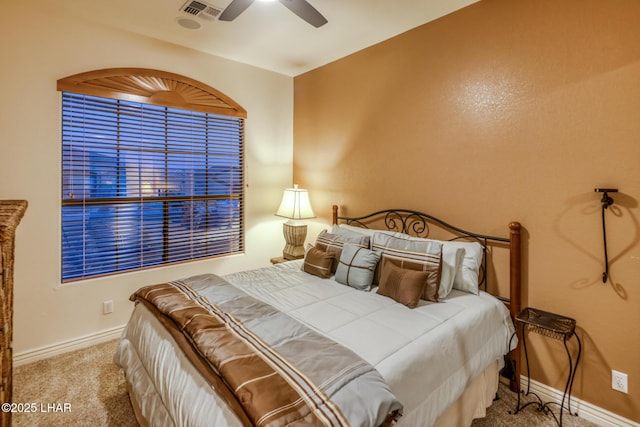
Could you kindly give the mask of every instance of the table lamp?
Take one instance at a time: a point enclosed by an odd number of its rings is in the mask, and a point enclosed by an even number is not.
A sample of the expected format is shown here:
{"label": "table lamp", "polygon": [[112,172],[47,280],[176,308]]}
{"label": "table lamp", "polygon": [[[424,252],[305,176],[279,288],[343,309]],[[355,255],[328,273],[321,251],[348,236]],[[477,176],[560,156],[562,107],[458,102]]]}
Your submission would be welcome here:
{"label": "table lamp", "polygon": [[293,188],[285,188],[282,201],[275,215],[290,219],[283,224],[283,233],[285,238],[286,244],[283,250],[283,257],[288,260],[299,259],[304,257],[304,243],[307,231],[307,225],[300,220],[316,217],[310,205],[308,191],[305,189],[299,189],[296,183]]}

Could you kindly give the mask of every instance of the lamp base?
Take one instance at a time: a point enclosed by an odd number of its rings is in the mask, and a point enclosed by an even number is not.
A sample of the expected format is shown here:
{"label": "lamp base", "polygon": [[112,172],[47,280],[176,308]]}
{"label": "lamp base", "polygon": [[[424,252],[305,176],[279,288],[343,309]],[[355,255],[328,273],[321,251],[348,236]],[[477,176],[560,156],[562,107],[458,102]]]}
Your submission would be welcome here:
{"label": "lamp base", "polygon": [[283,250],[283,257],[288,260],[302,259],[305,253],[304,248],[304,244],[307,232],[307,225],[298,223],[288,222],[283,223],[283,234],[285,238],[286,244]]}

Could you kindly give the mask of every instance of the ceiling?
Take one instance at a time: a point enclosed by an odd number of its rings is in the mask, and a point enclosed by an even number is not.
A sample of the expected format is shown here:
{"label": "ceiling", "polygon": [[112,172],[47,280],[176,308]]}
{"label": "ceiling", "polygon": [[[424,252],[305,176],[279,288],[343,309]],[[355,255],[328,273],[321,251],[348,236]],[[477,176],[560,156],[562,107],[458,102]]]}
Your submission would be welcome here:
{"label": "ceiling", "polygon": [[[278,1],[270,2],[256,1],[233,21],[228,22],[196,16],[180,11],[186,0],[61,0],[56,2],[77,18],[162,40],[290,76],[295,76],[333,61],[433,20],[473,3],[477,0],[308,0],[327,19],[329,23],[316,28],[302,20]],[[197,0],[224,11],[232,0]],[[179,18],[187,19],[186,24],[201,27],[197,29],[188,29],[178,23]]]}

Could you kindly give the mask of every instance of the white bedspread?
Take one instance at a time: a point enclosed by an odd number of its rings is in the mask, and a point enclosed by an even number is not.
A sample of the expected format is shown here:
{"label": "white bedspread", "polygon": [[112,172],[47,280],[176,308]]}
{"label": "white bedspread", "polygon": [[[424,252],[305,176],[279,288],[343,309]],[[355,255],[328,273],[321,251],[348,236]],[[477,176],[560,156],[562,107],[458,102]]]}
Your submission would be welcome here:
{"label": "white bedspread", "polygon": [[[416,309],[410,309],[376,293],[359,291],[330,280],[318,278],[300,271],[301,260],[265,268],[231,274],[223,277],[242,290],[274,306],[351,349],[377,368],[404,406],[404,415],[399,425],[410,427],[431,426],[440,414],[457,399],[470,382],[490,364],[502,360],[514,329],[507,309],[500,301],[483,292],[477,295],[454,291],[439,303],[422,302]],[[133,392],[146,394],[149,414],[163,414],[162,424],[170,420],[177,425],[234,425],[233,416],[226,411],[214,424],[210,424],[215,412],[206,405],[216,399],[181,355],[164,349],[167,345],[167,333],[159,330],[158,322],[149,321],[150,314],[139,304],[126,330],[115,361],[126,370],[128,380],[134,375],[139,384],[132,383]],[[149,388],[157,390],[160,396],[151,398]],[[160,379],[143,379],[145,372]],[[180,384],[180,390],[171,390],[171,384]],[[194,415],[188,407],[197,407]],[[185,380],[184,375],[197,377]],[[162,384],[145,384],[158,381]]]}

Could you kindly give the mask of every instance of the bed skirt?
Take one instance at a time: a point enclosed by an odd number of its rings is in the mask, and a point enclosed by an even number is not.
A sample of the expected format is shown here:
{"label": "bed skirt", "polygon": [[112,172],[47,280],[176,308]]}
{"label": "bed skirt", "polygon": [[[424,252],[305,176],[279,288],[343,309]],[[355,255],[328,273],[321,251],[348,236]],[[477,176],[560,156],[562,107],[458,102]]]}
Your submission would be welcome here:
{"label": "bed skirt", "polygon": [[488,366],[465,390],[458,400],[453,403],[434,423],[433,427],[447,427],[470,426],[473,419],[482,418],[486,417],[486,409],[491,406],[498,390],[499,380],[499,363],[496,361]]}

